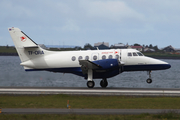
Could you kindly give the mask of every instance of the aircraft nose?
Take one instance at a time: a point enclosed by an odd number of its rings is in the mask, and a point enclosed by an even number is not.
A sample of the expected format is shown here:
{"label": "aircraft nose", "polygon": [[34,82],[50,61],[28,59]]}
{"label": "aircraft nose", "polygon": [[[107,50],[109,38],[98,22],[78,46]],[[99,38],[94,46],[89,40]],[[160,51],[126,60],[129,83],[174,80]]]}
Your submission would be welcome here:
{"label": "aircraft nose", "polygon": [[161,67],[161,69],[167,69],[171,68],[171,65],[168,63],[163,61],[159,61],[161,62],[159,63]]}
{"label": "aircraft nose", "polygon": [[148,58],[148,62],[147,63],[151,64],[149,65],[154,65],[152,69],[153,70],[162,70],[171,68],[171,65],[168,63],[161,60],[156,59],[152,58]]}
{"label": "aircraft nose", "polygon": [[170,64],[165,64],[163,65],[164,69],[168,69],[172,67],[171,66]]}
{"label": "aircraft nose", "polygon": [[159,63],[161,67],[161,69],[167,69],[171,68],[171,65],[168,63],[163,61],[159,61],[161,62]]}

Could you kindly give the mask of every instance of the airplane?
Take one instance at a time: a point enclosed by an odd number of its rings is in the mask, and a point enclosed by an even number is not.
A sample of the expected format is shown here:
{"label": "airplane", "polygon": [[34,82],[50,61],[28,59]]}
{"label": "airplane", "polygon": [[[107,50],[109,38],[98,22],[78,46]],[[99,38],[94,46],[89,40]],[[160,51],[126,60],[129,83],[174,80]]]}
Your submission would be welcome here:
{"label": "airplane", "polygon": [[166,62],[152,58],[144,56],[141,52],[134,49],[123,49],[95,50],[91,50],[69,51],[50,51],[42,48],[29,37],[22,31],[18,28],[10,27],[8,30],[11,36],[21,61],[20,65],[24,67],[25,71],[44,71],[66,73],[71,73],[80,76],[84,77],[87,81],[87,87],[92,89],[95,85],[94,79],[102,79],[100,82],[100,86],[105,89],[108,85],[107,77],[108,79],[124,72],[133,71],[148,71],[149,78],[145,81],[148,83],[152,83],[151,75],[151,71],[156,70],[163,70],[171,68],[170,64]]}

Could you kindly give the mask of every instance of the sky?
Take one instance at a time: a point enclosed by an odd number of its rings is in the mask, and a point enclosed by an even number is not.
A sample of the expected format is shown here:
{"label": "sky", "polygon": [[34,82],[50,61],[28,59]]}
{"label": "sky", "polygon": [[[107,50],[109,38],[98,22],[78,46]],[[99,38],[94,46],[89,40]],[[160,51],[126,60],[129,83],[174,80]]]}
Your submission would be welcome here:
{"label": "sky", "polygon": [[131,45],[137,43],[143,45],[147,45],[152,44],[153,46],[157,45],[160,49],[161,48],[171,45],[176,48],[180,48],[180,4],[180,0],[0,0],[0,46],[7,45],[14,45],[8,31],[8,27],[17,27],[19,28],[38,44],[53,45],[70,45],[79,46],[83,47],[87,42],[93,45],[98,42],[109,42],[110,46],[118,43],[122,43]]}

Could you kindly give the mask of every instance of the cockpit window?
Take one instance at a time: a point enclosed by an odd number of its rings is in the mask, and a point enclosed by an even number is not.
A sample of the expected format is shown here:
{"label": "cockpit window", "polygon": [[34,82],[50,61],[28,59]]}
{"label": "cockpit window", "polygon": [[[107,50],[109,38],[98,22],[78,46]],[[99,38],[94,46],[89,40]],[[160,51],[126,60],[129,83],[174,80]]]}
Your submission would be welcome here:
{"label": "cockpit window", "polygon": [[140,56],[143,56],[143,54],[139,52],[136,53]]}
{"label": "cockpit window", "polygon": [[139,56],[134,52],[133,52],[133,56]]}
{"label": "cockpit window", "polygon": [[132,56],[132,53],[128,53],[128,56]]}

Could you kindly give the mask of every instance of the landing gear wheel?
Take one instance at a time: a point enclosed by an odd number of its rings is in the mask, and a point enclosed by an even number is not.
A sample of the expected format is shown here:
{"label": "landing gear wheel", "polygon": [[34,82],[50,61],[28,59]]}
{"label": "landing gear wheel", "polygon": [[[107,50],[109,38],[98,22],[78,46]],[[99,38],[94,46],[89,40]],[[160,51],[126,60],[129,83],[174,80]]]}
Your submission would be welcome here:
{"label": "landing gear wheel", "polygon": [[93,88],[95,84],[94,81],[88,81],[87,84],[88,88]]}
{"label": "landing gear wheel", "polygon": [[100,85],[102,88],[106,88],[108,85],[108,83],[106,79],[102,79],[104,80],[101,80]]}
{"label": "landing gear wheel", "polygon": [[151,82],[152,84],[152,79],[149,78],[145,81],[150,84]]}

